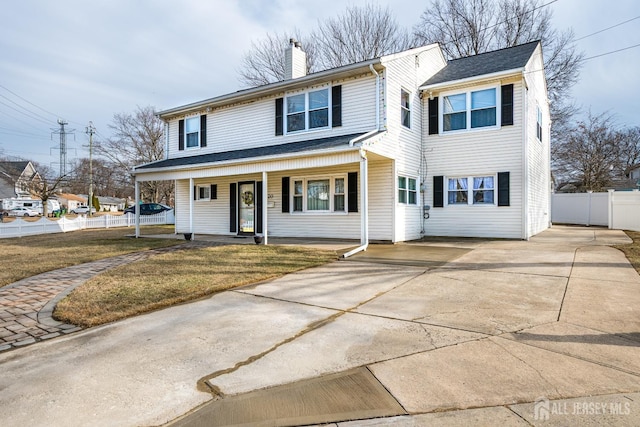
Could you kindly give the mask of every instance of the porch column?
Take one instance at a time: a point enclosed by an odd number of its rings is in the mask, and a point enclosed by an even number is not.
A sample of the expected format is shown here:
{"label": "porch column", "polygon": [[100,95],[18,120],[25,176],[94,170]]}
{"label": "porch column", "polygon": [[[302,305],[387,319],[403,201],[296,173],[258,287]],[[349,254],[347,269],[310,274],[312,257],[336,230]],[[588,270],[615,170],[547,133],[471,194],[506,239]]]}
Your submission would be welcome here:
{"label": "porch column", "polygon": [[268,207],[268,193],[267,186],[268,188],[267,176],[267,172],[263,170],[262,175],[262,205],[263,203],[262,211],[263,219],[262,217],[263,229],[263,241],[266,246],[268,243],[268,213],[267,215]]}
{"label": "porch column", "polygon": [[369,240],[368,225],[368,164],[367,153],[361,149],[360,152],[361,157],[360,168],[360,172],[361,180],[360,184],[361,188],[361,203],[362,207],[361,218],[361,245],[368,245]]}
{"label": "porch column", "polygon": [[189,182],[189,196],[190,194],[189,201],[190,199],[189,208],[189,233],[191,233],[192,239],[195,240],[195,237],[193,233],[193,223],[194,201],[195,194],[194,183],[194,179],[190,177]]}
{"label": "porch column", "polygon": [[135,197],[135,210],[134,208],[135,216],[135,237],[138,238],[140,237],[140,214],[139,193],[140,189],[139,188],[139,182],[136,178],[135,181],[135,191],[134,189]]}

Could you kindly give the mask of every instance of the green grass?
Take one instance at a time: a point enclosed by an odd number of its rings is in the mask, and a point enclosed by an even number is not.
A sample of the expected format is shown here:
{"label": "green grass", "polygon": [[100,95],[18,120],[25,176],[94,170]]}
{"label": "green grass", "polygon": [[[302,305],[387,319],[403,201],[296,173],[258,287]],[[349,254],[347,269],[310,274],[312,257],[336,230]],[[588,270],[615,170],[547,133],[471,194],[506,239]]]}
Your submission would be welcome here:
{"label": "green grass", "polygon": [[[126,237],[134,234],[134,228],[115,228],[111,229],[88,230],[4,239],[0,239],[0,257],[2,264],[0,271],[0,287],[21,279],[57,269],[123,254],[179,244],[182,240],[166,239],[136,238]],[[159,234],[173,234],[174,226],[146,226],[142,228],[142,235]]]}
{"label": "green grass", "polygon": [[326,263],[337,258],[336,252],[312,249],[280,246],[233,245],[201,248],[189,248],[155,256],[146,260],[111,269],[80,286],[58,304],[54,312],[54,317],[62,321],[86,327],[107,323],[135,315],[207,296],[221,291],[278,277],[292,272]]}
{"label": "green grass", "polygon": [[626,231],[626,233],[633,241],[633,243],[629,245],[619,245],[615,247],[623,252],[626,256],[629,261],[636,270],[640,273],[640,232],[634,231]]}

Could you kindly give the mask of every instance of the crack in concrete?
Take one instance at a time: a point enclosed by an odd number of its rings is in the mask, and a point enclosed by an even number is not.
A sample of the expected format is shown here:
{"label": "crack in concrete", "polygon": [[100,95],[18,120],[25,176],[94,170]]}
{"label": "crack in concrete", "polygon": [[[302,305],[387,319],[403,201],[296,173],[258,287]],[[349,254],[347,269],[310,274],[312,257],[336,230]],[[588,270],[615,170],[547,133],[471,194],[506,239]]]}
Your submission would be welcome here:
{"label": "crack in concrete", "polygon": [[543,381],[554,389],[558,397],[562,397],[562,395],[555,385],[545,378],[540,371],[531,365],[521,358],[517,356],[510,351],[505,347],[494,341],[490,341],[496,345],[504,350],[508,354],[514,358],[518,360],[526,366],[533,370],[539,377]]}
{"label": "crack in concrete", "polygon": [[568,276],[566,281],[565,288],[558,312],[557,320],[559,323],[564,303],[568,290],[569,285],[575,264],[577,253],[580,247],[577,247],[574,251],[574,252],[571,269]]}
{"label": "crack in concrete", "polygon": [[[345,310],[340,310],[336,313],[328,317],[312,323],[295,334],[275,344],[266,350],[237,363],[232,367],[217,371],[198,380],[196,384],[197,390],[202,392],[209,393],[217,397],[224,397],[224,393],[218,387],[211,383],[211,380],[225,374],[228,374],[236,371],[242,367],[250,364],[260,359],[276,350],[280,347],[293,341],[308,333],[334,321],[338,318],[347,313],[358,314],[353,311],[365,304],[387,293],[404,285],[414,279],[427,273],[427,269],[413,276],[393,287],[387,290],[378,292],[373,296]],[[336,308],[322,307],[311,304],[277,298],[245,292],[237,292],[258,297],[266,298],[279,301],[308,306],[324,308],[332,310]]]}

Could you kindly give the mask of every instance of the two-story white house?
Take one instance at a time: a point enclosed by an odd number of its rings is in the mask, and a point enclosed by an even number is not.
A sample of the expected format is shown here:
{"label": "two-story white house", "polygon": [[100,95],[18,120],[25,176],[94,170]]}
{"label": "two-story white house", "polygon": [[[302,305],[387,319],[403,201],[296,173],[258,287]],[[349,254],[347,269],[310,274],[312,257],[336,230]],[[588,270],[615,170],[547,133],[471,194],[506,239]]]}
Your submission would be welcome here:
{"label": "two-story white house", "polygon": [[305,76],[305,55],[299,45],[293,42],[286,51],[288,75],[284,81],[248,89],[159,112],[165,124],[166,159],[134,168],[137,198],[139,182],[147,180],[175,180],[176,192],[176,233],[341,238],[360,239],[364,246],[370,241],[396,242],[417,239],[425,235],[498,237],[525,239],[549,227],[549,115],[541,48],[538,42],[447,62],[437,43]]}

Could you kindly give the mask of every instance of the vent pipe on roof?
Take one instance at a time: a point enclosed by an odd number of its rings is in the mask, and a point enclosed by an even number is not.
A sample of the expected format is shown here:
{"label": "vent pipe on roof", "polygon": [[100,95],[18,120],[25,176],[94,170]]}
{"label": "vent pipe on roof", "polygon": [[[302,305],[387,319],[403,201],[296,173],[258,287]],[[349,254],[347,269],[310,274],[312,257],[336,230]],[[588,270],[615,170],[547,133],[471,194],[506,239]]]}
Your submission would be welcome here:
{"label": "vent pipe on roof", "polygon": [[302,50],[300,42],[293,38],[289,39],[290,45],[285,50],[285,80],[289,80],[305,76],[307,71],[306,64],[306,53]]}

